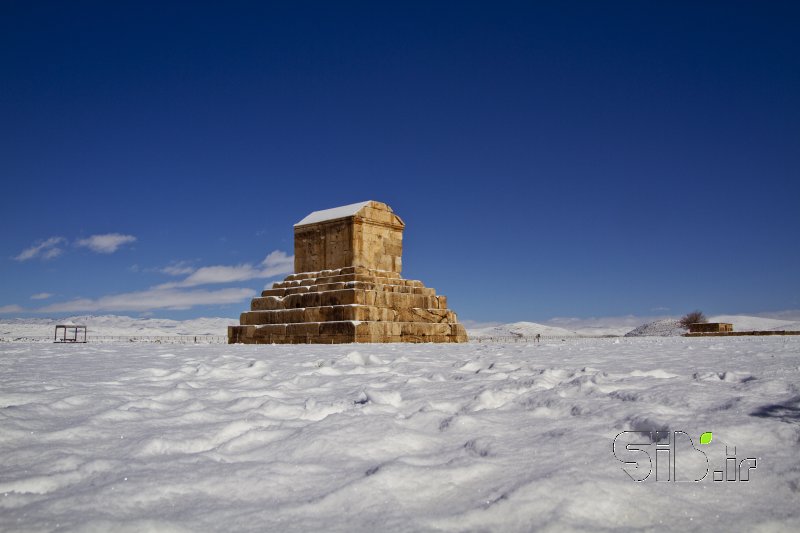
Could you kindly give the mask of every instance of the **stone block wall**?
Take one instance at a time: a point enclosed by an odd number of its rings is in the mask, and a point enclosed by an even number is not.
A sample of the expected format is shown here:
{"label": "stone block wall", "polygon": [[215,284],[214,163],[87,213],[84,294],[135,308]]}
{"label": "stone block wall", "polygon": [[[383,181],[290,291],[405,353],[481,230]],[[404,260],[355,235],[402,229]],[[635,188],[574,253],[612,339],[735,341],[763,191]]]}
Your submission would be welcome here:
{"label": "stone block wall", "polygon": [[386,204],[370,201],[351,216],[308,223],[301,223],[295,226],[295,272],[316,272],[353,266],[360,266],[376,270],[384,270],[400,273],[402,266],[402,234],[405,224]]}

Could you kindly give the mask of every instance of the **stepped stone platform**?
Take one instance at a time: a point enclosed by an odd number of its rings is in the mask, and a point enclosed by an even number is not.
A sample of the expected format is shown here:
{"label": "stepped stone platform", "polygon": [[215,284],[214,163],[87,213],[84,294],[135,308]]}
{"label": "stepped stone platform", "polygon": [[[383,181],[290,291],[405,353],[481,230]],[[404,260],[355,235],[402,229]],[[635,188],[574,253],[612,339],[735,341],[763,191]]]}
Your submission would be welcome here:
{"label": "stepped stone platform", "polygon": [[[386,204],[371,201],[312,213],[295,226],[295,270],[301,272],[290,275],[251,301],[251,310],[241,314],[239,326],[230,326],[228,332],[229,343],[298,343],[467,342],[467,335],[463,325],[458,323],[455,313],[447,308],[447,299],[419,281],[405,279],[400,276],[403,223]],[[301,271],[310,267],[318,267],[312,271]]]}

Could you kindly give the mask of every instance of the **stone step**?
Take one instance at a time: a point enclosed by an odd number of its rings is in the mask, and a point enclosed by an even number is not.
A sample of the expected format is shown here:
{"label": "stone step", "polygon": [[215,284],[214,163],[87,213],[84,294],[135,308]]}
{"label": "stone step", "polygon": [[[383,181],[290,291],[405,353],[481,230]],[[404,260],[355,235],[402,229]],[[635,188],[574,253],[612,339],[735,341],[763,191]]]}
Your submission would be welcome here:
{"label": "stone step", "polygon": [[423,283],[418,280],[410,280],[397,277],[393,277],[377,276],[369,274],[354,274],[330,275],[321,275],[317,277],[290,280],[288,278],[283,281],[273,283],[273,289],[301,287],[306,286],[345,282],[365,282],[389,285],[400,285],[416,287],[424,287]]}
{"label": "stone step", "polygon": [[371,275],[376,277],[397,278],[401,277],[399,273],[395,272],[371,269],[360,266],[350,266],[332,270],[325,270],[317,272],[306,272],[291,274],[284,279],[288,281],[303,280],[311,278],[326,277],[351,274],[360,274]]}
{"label": "stone step", "polygon": [[291,309],[253,311],[242,313],[240,317],[240,325],[249,325],[287,324],[291,323],[345,321],[378,321],[442,323],[457,323],[457,316],[453,311],[445,309],[434,309],[406,308],[396,309],[372,306],[352,305],[335,306],[315,307]]}
{"label": "stone step", "polygon": [[[387,280],[382,282],[376,281],[356,281],[325,283],[320,283],[309,287],[309,291],[314,291],[321,292],[331,290],[339,290],[348,288],[352,288],[370,290],[383,290],[389,292],[399,292],[431,295],[435,295],[435,289],[425,287],[422,283],[415,280],[395,280],[383,278]],[[285,289],[290,292],[293,289]],[[382,278],[374,278],[377,280]]]}
{"label": "stone step", "polygon": [[344,305],[364,305],[397,309],[404,308],[447,309],[447,296],[435,296],[357,289],[344,289],[340,290],[321,292],[311,292],[292,294],[284,297],[270,296],[253,298],[251,302],[251,311],[290,309]]}
{"label": "stone step", "polygon": [[305,323],[256,326],[250,325],[230,326],[228,333],[230,342],[235,343],[259,344],[280,343],[338,343],[361,342],[467,342],[467,334],[462,324],[438,324],[411,322],[363,322],[341,321],[337,322]]}
{"label": "stone step", "polygon": [[324,292],[334,290],[341,290],[350,288],[357,289],[372,290],[425,295],[432,296],[436,295],[435,289],[422,286],[417,286],[390,284],[380,284],[371,282],[355,281],[350,282],[341,282],[317,285],[311,285],[283,288],[275,288],[262,290],[261,297],[272,296],[277,296],[281,297],[293,294],[299,294],[311,292]]}

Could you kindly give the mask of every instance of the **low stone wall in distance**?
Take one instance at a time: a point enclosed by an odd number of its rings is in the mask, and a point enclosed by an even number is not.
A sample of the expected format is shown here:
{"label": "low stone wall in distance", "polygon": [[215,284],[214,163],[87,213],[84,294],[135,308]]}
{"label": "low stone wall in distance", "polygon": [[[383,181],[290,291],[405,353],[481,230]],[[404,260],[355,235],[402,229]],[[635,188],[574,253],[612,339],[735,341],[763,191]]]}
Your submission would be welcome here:
{"label": "low stone wall in distance", "polygon": [[684,337],[711,337],[734,336],[763,336],[786,335],[800,335],[800,331],[743,331],[739,332],[718,332],[696,333],[690,333],[684,334]]}

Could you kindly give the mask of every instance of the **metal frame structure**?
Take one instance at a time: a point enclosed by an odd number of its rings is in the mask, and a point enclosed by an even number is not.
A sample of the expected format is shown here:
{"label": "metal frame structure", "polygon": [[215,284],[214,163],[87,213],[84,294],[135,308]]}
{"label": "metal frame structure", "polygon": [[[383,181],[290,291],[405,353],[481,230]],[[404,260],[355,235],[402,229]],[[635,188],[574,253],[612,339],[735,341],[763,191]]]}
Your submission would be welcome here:
{"label": "metal frame structure", "polygon": [[[87,327],[84,325],[56,325],[55,328],[54,339],[53,343],[87,343]],[[82,332],[82,341],[78,334]],[[61,329],[61,336],[59,339],[59,332]],[[72,334],[68,336],[68,330]]]}

